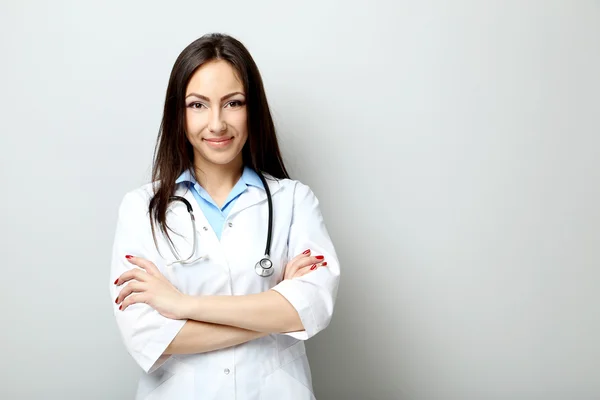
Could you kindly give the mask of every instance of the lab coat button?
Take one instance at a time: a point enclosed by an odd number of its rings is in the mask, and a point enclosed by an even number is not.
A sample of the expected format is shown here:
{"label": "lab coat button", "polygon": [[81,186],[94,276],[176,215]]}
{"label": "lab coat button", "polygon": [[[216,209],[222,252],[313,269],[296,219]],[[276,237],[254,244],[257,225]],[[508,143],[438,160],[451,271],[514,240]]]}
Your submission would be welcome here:
{"label": "lab coat button", "polygon": [[208,231],[208,227],[204,226],[203,229],[204,231]]}
{"label": "lab coat button", "polygon": [[230,227],[234,226],[233,225],[232,222],[229,222],[228,225]]}
{"label": "lab coat button", "polygon": [[230,371],[227,367],[224,371],[224,372],[226,375],[230,373]]}

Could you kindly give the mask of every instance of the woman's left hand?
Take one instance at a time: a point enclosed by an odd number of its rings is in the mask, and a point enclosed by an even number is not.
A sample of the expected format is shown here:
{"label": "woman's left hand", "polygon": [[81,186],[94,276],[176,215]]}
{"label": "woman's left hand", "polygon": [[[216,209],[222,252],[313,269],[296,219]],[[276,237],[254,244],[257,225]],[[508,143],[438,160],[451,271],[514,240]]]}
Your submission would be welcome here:
{"label": "woman's left hand", "polygon": [[158,269],[153,263],[143,258],[128,256],[127,258],[129,262],[141,268],[134,268],[123,273],[117,280],[115,284],[119,286],[127,282],[129,282],[120,292],[115,301],[117,304],[121,303],[119,309],[123,311],[130,305],[138,303],[146,303],[167,318],[174,319],[184,319],[184,307],[189,301],[189,296],[182,293],[176,288],[172,284]]}

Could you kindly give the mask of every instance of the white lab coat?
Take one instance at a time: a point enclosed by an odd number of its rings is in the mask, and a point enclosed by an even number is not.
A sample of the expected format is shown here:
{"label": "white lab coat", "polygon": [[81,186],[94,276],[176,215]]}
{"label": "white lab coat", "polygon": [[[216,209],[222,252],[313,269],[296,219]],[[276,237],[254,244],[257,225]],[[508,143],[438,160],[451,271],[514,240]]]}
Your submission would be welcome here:
{"label": "white lab coat", "polygon": [[[162,234],[157,228],[158,251],[153,242],[147,211],[153,188],[149,184],[126,194],[120,206],[110,274],[110,295],[118,327],[127,350],[144,372],[138,384],[137,399],[299,400],[314,399],[310,369],[305,351],[304,341],[326,328],[332,317],[340,275],[339,262],[319,209],[319,202],[309,187],[295,180],[276,180],[266,176],[272,194],[274,215],[271,256],[276,272],[270,277],[259,277],[254,270],[254,265],[264,254],[268,224],[268,210],[265,190],[251,185],[236,201],[226,221],[220,242],[201,211],[194,197],[184,184],[179,184],[175,194],[185,197],[194,208],[198,239],[195,257],[205,254],[209,257],[192,264],[165,266],[174,258]],[[133,266],[124,258],[127,253],[153,261],[164,275],[183,293],[194,295],[242,295],[263,292],[272,288],[284,296],[298,312],[305,331],[285,334],[273,334],[233,347],[200,354],[163,356],[163,352],[186,321],[165,318],[147,304],[135,304],[120,312],[114,301],[120,289],[113,284],[114,280]],[[188,257],[192,246],[192,224],[184,203],[173,202],[167,214],[168,225],[183,236],[169,234],[182,257]],[[319,268],[302,277],[283,281],[283,270],[288,260],[310,248],[313,255],[323,254],[329,266]]]}

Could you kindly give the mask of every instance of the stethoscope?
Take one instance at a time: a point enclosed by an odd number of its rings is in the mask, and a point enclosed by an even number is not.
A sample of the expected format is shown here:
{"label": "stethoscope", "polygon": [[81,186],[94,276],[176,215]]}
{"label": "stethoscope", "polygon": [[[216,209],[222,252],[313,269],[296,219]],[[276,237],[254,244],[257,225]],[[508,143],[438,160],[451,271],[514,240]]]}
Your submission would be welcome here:
{"label": "stethoscope", "polygon": [[[272,235],[273,213],[272,197],[271,196],[270,190],[264,177],[261,173],[257,172],[264,186],[267,195],[268,211],[268,231],[265,252],[263,258],[256,263],[254,268],[256,273],[260,276],[265,277],[271,276],[274,272],[273,264],[270,258],[271,241]],[[203,259],[207,258],[207,256],[203,256],[193,259],[197,245],[197,235],[195,218],[192,206],[186,198],[179,196],[171,196],[169,199],[170,202],[179,201],[183,203],[186,207],[191,219],[193,230],[193,241],[191,254],[186,259],[178,259],[178,252],[174,249],[170,240],[166,240],[173,255],[176,257],[175,261],[170,262],[167,266],[171,266],[174,264],[190,264]]]}

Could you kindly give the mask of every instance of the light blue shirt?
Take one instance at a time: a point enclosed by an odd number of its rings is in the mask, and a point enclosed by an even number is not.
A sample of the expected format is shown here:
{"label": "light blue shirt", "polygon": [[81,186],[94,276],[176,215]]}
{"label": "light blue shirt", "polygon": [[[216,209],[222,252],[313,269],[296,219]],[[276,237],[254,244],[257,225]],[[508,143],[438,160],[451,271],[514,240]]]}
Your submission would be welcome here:
{"label": "light blue shirt", "polygon": [[254,186],[264,189],[264,185],[256,172],[248,167],[245,166],[241,177],[231,191],[223,206],[219,207],[204,188],[196,181],[189,170],[183,172],[176,181],[176,185],[183,182],[187,183],[201,210],[219,239],[220,240],[223,227],[226,219],[237,199],[247,190],[248,186]]}

